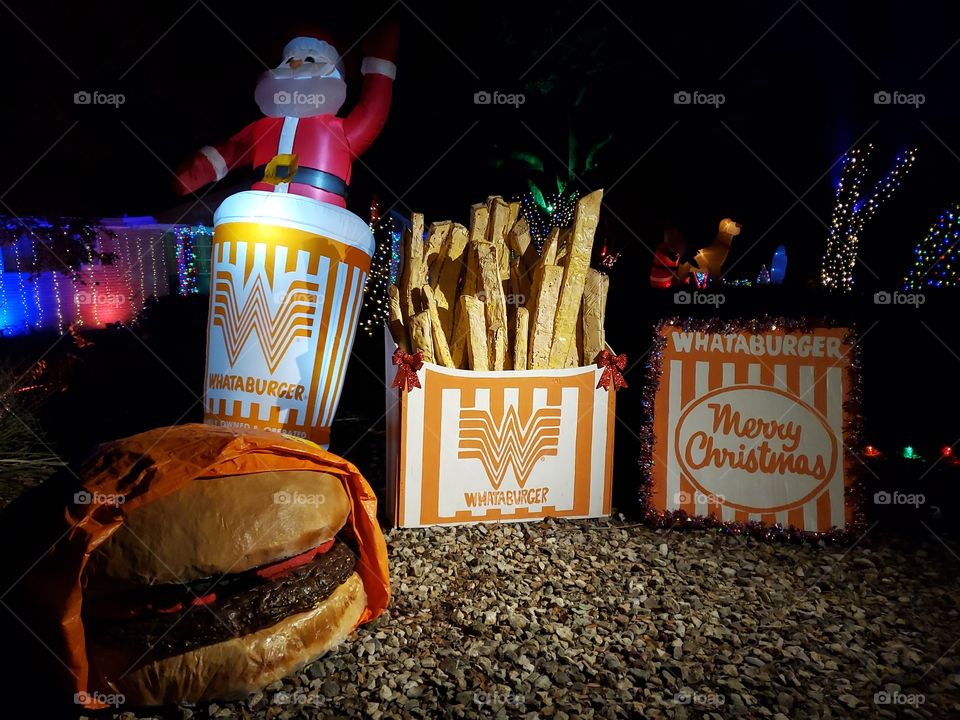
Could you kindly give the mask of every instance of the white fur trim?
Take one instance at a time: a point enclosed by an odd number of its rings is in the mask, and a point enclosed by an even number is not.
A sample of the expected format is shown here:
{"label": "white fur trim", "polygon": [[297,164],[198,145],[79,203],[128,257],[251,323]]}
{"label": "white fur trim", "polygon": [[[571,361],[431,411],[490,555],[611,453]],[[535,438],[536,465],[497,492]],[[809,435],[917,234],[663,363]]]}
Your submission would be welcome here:
{"label": "white fur trim", "polygon": [[396,66],[393,62],[383,59],[371,57],[367,57],[362,60],[361,71],[362,74],[381,74],[393,80],[396,78]]}
{"label": "white fur trim", "polygon": [[205,146],[200,149],[200,153],[205,156],[215,170],[216,180],[220,180],[228,174],[228,167],[221,153],[215,148],[211,146]]}
{"label": "white fur trim", "polygon": [[285,117],[282,127],[278,143],[277,154],[289,154],[293,153],[293,147],[299,121],[299,117]]}
{"label": "white fur trim", "polygon": [[281,63],[285,63],[291,56],[302,60],[309,56],[315,57],[315,61],[325,60],[335,67],[342,79],[345,73],[345,69],[342,58],[334,47],[328,42],[311,37],[301,36],[292,39],[284,48]]}

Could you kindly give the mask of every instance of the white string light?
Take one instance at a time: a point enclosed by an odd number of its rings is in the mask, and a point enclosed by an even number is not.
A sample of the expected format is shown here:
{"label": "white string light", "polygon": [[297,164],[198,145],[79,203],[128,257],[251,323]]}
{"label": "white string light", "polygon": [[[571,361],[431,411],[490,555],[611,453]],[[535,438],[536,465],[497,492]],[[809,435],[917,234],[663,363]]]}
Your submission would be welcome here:
{"label": "white string light", "polygon": [[915,160],[915,149],[908,150],[898,154],[893,169],[879,178],[869,193],[865,197],[861,188],[868,169],[868,159],[873,149],[872,144],[868,144],[865,149],[855,148],[844,157],[841,175],[836,191],[836,200],[830,226],[821,272],[821,283],[828,289],[850,292],[854,284],[853,274],[857,259],[860,239],[866,223],[873,218],[880,206],[893,195],[900,186],[903,178],[909,173]]}

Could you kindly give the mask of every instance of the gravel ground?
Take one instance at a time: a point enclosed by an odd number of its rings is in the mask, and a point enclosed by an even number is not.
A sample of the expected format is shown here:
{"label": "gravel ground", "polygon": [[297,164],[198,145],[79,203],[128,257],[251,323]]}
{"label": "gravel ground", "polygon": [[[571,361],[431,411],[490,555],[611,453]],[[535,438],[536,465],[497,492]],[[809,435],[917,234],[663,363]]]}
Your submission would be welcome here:
{"label": "gravel ground", "polygon": [[241,702],[169,709],[156,713],[115,713],[114,718],[137,718],[490,717],[536,717],[791,718],[960,717],[960,657],[958,615],[960,557],[931,535],[928,542],[892,540],[875,531],[852,549],[788,546],[708,533],[660,532],[620,521],[548,521],[536,523],[393,531],[388,534],[394,590],[393,603],[382,619],[357,631],[349,641],[299,674]]}

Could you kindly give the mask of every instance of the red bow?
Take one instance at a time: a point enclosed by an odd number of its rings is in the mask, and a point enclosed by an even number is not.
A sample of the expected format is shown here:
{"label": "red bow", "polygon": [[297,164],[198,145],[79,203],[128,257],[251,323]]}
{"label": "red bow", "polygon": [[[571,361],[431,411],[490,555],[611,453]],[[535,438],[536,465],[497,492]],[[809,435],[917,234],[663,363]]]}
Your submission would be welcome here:
{"label": "red bow", "polygon": [[398,348],[393,355],[392,360],[393,365],[397,366],[397,372],[392,384],[392,387],[408,391],[413,388],[420,388],[421,386],[417,373],[423,366],[423,353],[419,352],[412,354],[406,353],[402,349]]}
{"label": "red bow", "polygon": [[625,354],[615,355],[604,348],[597,356],[595,360],[597,366],[603,370],[601,377],[596,388],[603,388],[609,391],[612,382],[615,391],[628,386],[622,374],[626,367],[627,362],[627,358]]}

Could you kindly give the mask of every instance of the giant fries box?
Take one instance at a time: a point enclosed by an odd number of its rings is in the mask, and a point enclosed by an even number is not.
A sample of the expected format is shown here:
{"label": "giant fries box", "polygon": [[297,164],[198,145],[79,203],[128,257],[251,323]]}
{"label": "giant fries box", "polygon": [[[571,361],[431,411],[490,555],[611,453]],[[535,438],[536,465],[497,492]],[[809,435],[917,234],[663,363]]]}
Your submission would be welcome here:
{"label": "giant fries box", "polygon": [[433,222],[424,234],[424,217],[415,212],[403,237],[400,275],[388,291],[389,307],[386,369],[388,421],[388,503],[398,527],[493,521],[516,521],[547,517],[597,517],[610,512],[615,393],[622,383],[625,356],[613,356],[605,343],[604,316],[609,276],[590,266],[603,191],[597,190],[577,200],[569,229],[553,228],[540,245],[535,241],[519,204],[494,195],[470,208],[469,228],[450,221]]}
{"label": "giant fries box", "polygon": [[602,372],[595,366],[553,370],[507,371],[479,371],[452,369],[425,362],[417,375],[421,387],[403,391],[389,388],[395,370],[390,363],[394,345],[387,358],[388,503],[395,525],[405,527],[496,521],[517,521],[548,517],[587,518],[610,514],[616,392],[597,387]]}

